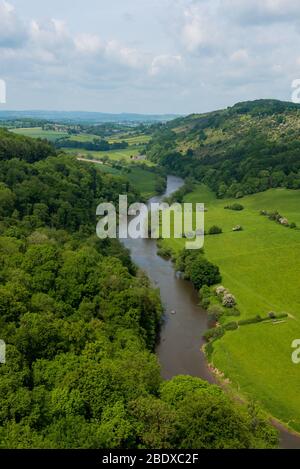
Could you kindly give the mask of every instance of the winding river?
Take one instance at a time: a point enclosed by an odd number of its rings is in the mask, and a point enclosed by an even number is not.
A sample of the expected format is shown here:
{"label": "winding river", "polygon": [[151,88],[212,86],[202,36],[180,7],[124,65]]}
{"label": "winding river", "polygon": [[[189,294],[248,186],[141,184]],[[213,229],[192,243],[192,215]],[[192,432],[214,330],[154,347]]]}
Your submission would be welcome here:
{"label": "winding river", "polygon": [[[202,335],[208,327],[206,311],[199,306],[198,294],[191,283],[182,279],[177,275],[171,262],[164,259],[157,255],[157,248],[156,241],[151,239],[141,239],[135,240],[127,239],[122,242],[131,251],[131,256],[136,265],[144,271],[152,281],[153,285],[160,289],[161,298],[165,311],[160,340],[156,350],[159,358],[162,370],[163,379],[169,379],[178,374],[186,374],[199,377],[211,383],[217,383],[215,378],[209,369],[204,355],[201,349],[203,342]],[[298,435],[291,433],[279,424],[274,424],[280,431],[281,448],[300,448],[300,439]],[[154,197],[148,202],[159,202],[165,197],[179,189],[184,183],[183,179],[173,176],[168,176],[166,192],[162,195]]]}

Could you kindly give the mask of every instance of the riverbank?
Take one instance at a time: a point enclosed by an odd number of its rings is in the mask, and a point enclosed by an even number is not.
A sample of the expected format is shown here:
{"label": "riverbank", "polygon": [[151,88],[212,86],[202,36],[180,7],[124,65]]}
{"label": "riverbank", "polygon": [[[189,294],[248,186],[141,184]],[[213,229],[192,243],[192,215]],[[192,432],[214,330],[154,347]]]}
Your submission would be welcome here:
{"label": "riverbank", "polygon": [[[295,199],[299,191],[275,190],[269,196],[268,192],[247,197],[238,201],[245,205],[245,210],[239,212],[223,209],[231,201],[217,200],[209,190],[198,189],[184,198],[188,202],[205,202],[208,211],[206,215],[206,226],[219,225],[223,230],[223,234],[205,237],[205,254],[207,259],[220,267],[223,278],[222,282],[236,298],[241,315],[239,319],[247,319],[258,314],[264,317],[271,311],[279,313],[292,306],[291,312],[294,317],[282,322],[258,323],[240,328],[236,331],[226,332],[225,336],[214,343],[213,365],[225,374],[225,379],[230,379],[234,388],[247,399],[255,399],[270,414],[296,431],[295,419],[299,418],[299,396],[297,392],[300,382],[300,373],[291,361],[291,343],[299,334],[299,323],[296,319],[297,315],[297,302],[293,305],[298,277],[294,275],[296,262],[290,263],[286,261],[295,257],[293,253],[299,246],[299,232],[288,229],[259,216],[259,208],[270,205],[271,210],[276,206],[291,218],[297,217]],[[184,240],[164,240],[161,245],[166,249],[180,250],[184,248]],[[231,231],[239,223],[245,229],[238,233]],[[291,238],[295,239],[293,243],[286,243]],[[286,277],[281,272],[290,272]],[[286,255],[289,248],[291,255]],[[283,296],[282,291],[288,292]]]}

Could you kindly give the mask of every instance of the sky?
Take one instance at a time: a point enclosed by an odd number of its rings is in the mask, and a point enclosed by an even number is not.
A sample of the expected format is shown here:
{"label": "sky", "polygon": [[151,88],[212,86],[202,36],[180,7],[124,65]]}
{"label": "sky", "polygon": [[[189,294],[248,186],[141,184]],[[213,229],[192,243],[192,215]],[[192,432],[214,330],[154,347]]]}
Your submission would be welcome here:
{"label": "sky", "polygon": [[215,110],[249,99],[268,98],[291,100],[291,82],[300,77],[300,0],[50,0],[0,0],[0,79],[5,80],[7,89],[7,103],[0,105],[0,109],[15,109],[74,110],[108,112],[165,113],[185,114]]}

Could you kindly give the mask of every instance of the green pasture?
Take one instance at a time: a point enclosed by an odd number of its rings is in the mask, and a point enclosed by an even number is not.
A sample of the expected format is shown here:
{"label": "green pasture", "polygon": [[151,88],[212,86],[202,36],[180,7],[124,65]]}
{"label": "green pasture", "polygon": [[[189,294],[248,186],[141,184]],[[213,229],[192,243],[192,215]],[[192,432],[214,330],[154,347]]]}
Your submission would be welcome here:
{"label": "green pasture", "polygon": [[[141,194],[146,200],[156,194],[156,188],[157,174],[146,170],[135,165],[130,165],[130,173],[122,169],[115,168],[108,164],[102,165],[98,164],[96,166],[100,171],[119,176],[126,178]],[[94,164],[88,162],[84,164]]]}
{"label": "green pasture", "polygon": [[143,149],[139,148],[129,147],[130,148],[120,150],[110,151],[94,151],[82,149],[70,148],[63,148],[63,151],[83,157],[96,159],[100,160],[104,158],[107,158],[112,161],[117,162],[138,162],[146,164],[148,166],[154,166],[154,163],[148,160],[144,159],[140,160],[135,158],[141,153],[143,153]]}
{"label": "green pasture", "polygon": [[55,131],[49,130],[44,130],[40,127],[33,127],[31,128],[24,128],[12,129],[12,133],[13,132],[17,134],[22,135],[33,138],[37,138],[46,139],[52,142],[60,138],[68,137],[68,133],[64,132]]}
{"label": "green pasture", "polygon": [[[281,189],[273,189],[237,200],[246,208],[242,211],[225,210],[224,206],[234,203],[236,200],[218,200],[208,188],[202,185],[186,197],[186,202],[204,202],[208,210],[205,214],[205,227],[207,231],[212,225],[219,225],[223,231],[222,235],[206,235],[204,249],[208,259],[219,266],[222,274],[222,284],[235,295],[242,318],[249,318],[257,315],[266,316],[270,311],[289,313],[290,317],[280,324],[264,323],[241,327],[236,331],[228,333],[220,340],[214,343],[213,362],[233,383],[237,389],[258,401],[273,415],[300,431],[300,365],[293,364],[291,360],[291,342],[300,336],[300,230],[291,229],[280,225],[259,214],[260,210],[277,211],[300,227],[300,191]],[[164,240],[162,244],[177,250],[184,247],[184,240],[172,240]],[[243,231],[233,233],[232,228],[241,224]]]}
{"label": "green pasture", "polygon": [[116,143],[121,141],[125,141],[126,142],[130,145],[137,145],[146,144],[150,141],[151,137],[150,135],[134,135],[132,136],[127,134],[124,134],[120,135],[111,137],[108,139],[109,143]]}
{"label": "green pasture", "polygon": [[91,134],[87,134],[84,133],[76,135],[71,135],[69,140],[71,141],[80,142],[93,142],[95,138],[96,139],[99,140],[100,138],[99,136]]}

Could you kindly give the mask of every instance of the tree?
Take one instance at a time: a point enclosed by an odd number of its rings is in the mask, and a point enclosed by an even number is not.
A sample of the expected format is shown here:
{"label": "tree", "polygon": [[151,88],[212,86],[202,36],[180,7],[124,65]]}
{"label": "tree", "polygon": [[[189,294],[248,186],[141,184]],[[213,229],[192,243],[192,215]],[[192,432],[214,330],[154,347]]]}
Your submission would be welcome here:
{"label": "tree", "polygon": [[222,228],[218,227],[217,225],[213,225],[212,228],[211,226],[208,232],[209,235],[214,235],[223,233],[222,232]]}

